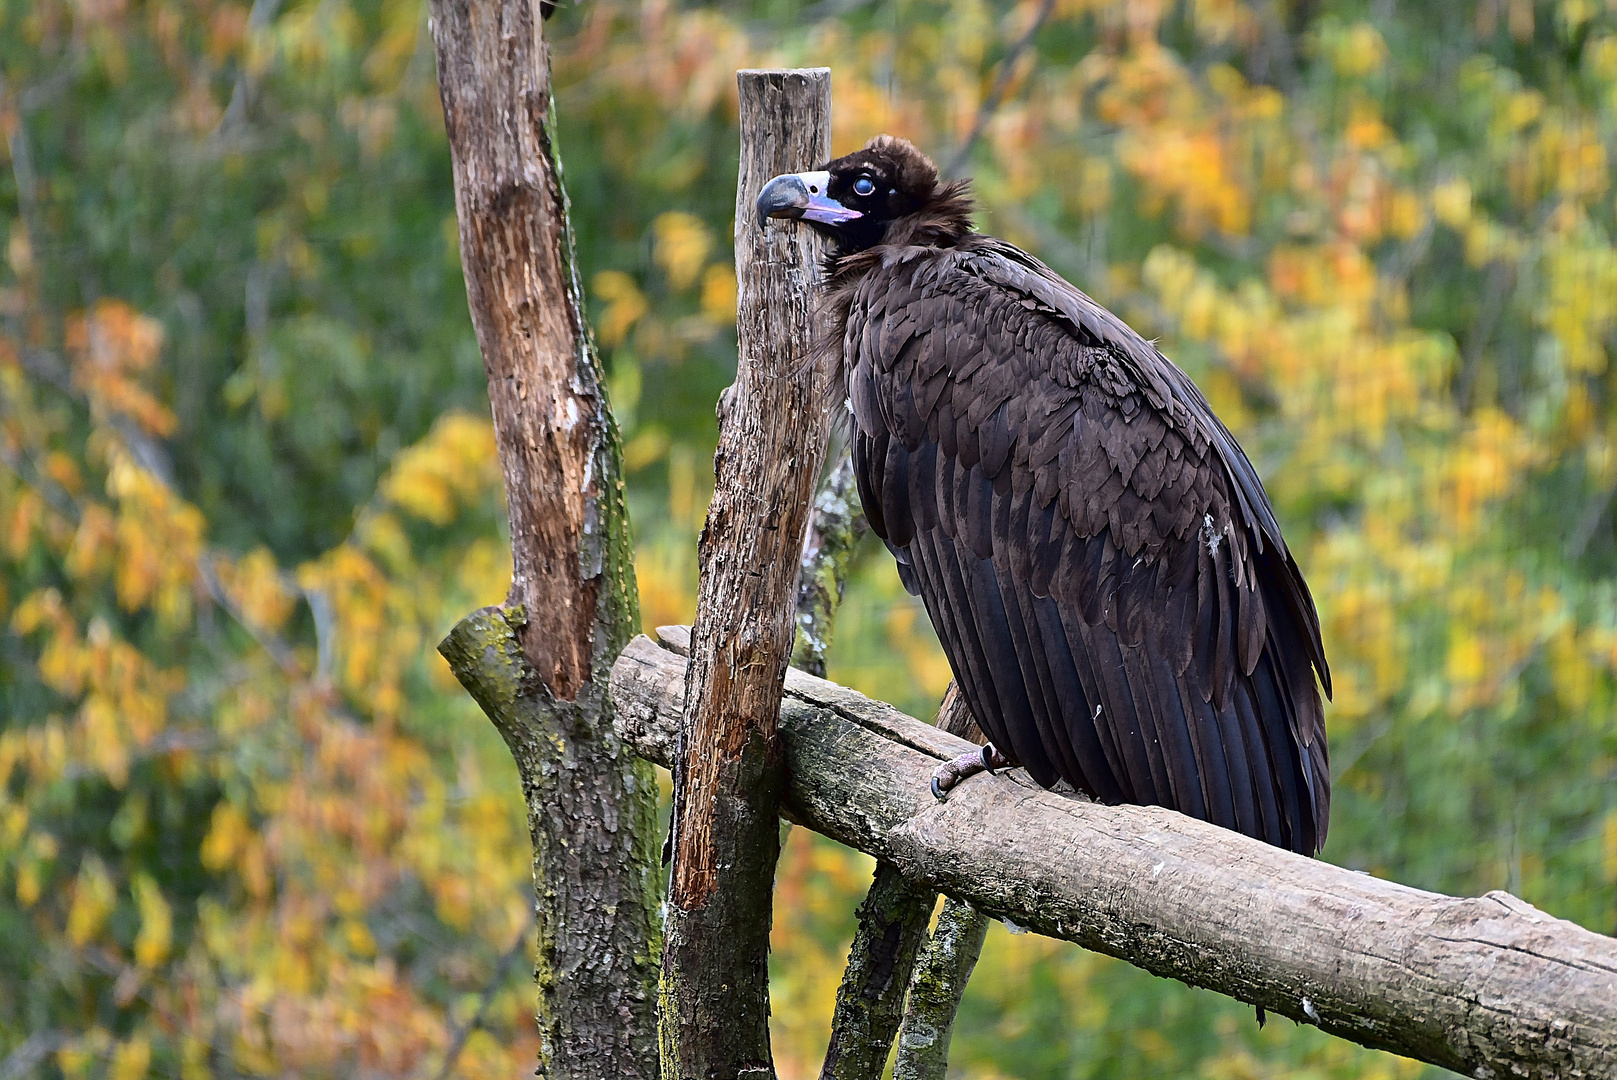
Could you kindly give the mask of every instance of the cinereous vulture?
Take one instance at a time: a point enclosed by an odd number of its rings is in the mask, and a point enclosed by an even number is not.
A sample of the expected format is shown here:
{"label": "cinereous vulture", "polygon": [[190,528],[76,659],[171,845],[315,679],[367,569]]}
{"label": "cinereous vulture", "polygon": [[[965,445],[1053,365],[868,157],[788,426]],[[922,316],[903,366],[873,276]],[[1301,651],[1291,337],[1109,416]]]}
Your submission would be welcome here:
{"label": "cinereous vulture", "polygon": [[[775,177],[758,196],[759,219],[800,219],[831,238],[826,277],[841,388],[852,414],[852,456],[865,514],[896,558],[903,585],[923,600],[965,701],[992,745],[980,763],[1019,765],[1046,788],[1064,780],[1101,802],[1161,805],[1306,855],[1316,854],[1327,835],[1329,771],[1319,682],[1329,694],[1330,680],[1315,607],[1253,466],[1188,376],[1131,328],[1035,258],[1004,241],[974,231],[966,183],[941,181],[933,162],[904,139],[882,136],[819,171]],[[959,761],[939,770],[936,795],[967,771]]]}

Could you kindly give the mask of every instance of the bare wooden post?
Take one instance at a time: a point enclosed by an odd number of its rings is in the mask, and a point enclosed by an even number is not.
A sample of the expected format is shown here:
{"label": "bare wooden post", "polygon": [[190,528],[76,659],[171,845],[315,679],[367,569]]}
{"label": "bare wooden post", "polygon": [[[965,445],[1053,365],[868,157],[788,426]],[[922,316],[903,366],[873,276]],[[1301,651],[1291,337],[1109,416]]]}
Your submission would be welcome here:
{"label": "bare wooden post", "polygon": [[638,613],[619,466],[619,442],[585,320],[555,145],[549,69],[538,0],[430,0],[442,102],[451,152],[469,306],[485,364],[512,531],[514,574],[508,603],[469,615],[439,646],[457,675],[494,721],[518,762],[528,808],[537,896],[540,1074],[549,1078],[656,1077],[657,914],[660,886],[655,849],[655,785],[649,766],[628,754],[614,732],[608,682],[612,662],[636,628]]}
{"label": "bare wooden post", "polygon": [[830,70],[739,72],[741,152],[736,218],[739,357],[737,378],[721,423],[714,495],[699,545],[701,576],[676,771],[673,879],[665,927],[661,1040],[664,1077],[683,1080],[774,1075],[768,1035],[767,950],[774,868],[779,852],[778,802],[783,780],[776,720],[792,635],[798,563],[825,440],[821,377],[810,357],[815,328],[813,289],[820,247],[807,227],[759,228],[753,203],[765,182],[776,174],[811,169],[829,157]]}

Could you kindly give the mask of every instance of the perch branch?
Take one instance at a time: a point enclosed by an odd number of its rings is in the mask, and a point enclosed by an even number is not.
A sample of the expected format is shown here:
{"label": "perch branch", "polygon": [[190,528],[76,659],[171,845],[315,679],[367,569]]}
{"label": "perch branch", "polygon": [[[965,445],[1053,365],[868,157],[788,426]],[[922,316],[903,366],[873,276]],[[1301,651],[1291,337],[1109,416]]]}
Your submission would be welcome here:
{"label": "perch branch", "polygon": [[[928,791],[931,770],[971,745],[835,684],[790,671],[778,721],[788,775],[781,808],[790,819],[897,866],[902,872],[986,913],[1127,961],[1155,974],[1214,990],[1367,1046],[1388,1050],[1480,1078],[1602,1077],[1617,1074],[1617,941],[1553,917],[1502,891],[1471,899],[1443,896],[1305,858],[1159,807],[1101,806],[1041,790],[1017,773],[972,777],[939,804]],[[685,660],[647,638],[635,639],[613,669],[612,690],[624,740],[655,762],[670,760],[683,700]]]}

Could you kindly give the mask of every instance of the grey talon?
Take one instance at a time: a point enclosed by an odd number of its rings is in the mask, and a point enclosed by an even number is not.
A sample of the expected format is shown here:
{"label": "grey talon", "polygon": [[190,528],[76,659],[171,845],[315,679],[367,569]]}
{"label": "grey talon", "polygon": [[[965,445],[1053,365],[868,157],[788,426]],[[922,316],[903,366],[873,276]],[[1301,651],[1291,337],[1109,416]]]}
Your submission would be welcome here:
{"label": "grey talon", "polygon": [[946,795],[946,791],[942,787],[938,778],[935,774],[931,779],[931,790],[936,800],[943,801]]}

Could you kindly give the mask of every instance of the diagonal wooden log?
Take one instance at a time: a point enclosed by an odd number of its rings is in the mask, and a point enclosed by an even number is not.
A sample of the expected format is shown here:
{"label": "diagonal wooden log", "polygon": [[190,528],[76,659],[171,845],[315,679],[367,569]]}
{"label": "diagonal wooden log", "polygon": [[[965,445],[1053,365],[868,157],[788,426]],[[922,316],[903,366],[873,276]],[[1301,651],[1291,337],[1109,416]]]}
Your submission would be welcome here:
{"label": "diagonal wooden log", "polygon": [[431,0],[431,23],[452,166],[469,308],[484,360],[511,527],[514,575],[507,605],[474,613],[452,630],[439,649],[504,737],[519,767],[534,850],[540,1074],[550,1078],[657,1077],[656,1006],[660,880],[655,848],[656,790],[651,768],[624,749],[613,728],[607,681],[612,662],[639,622],[616,431],[586,321],[554,135],[555,119],[539,5],[531,0]]}
{"label": "diagonal wooden log", "polygon": [[938,915],[937,925],[915,964],[899,1035],[893,1080],[945,1080],[954,1020],[968,981],[978,959],[991,920],[965,902],[948,897]]}
{"label": "diagonal wooden log", "polygon": [[879,862],[866,897],[857,911],[858,923],[836,999],[829,1042],[820,1075],[821,1080],[880,1080],[904,1014],[905,998],[917,956],[925,940],[937,894],[932,888],[907,878],[891,863]]}
{"label": "diagonal wooden log", "polygon": [[[913,969],[898,1037],[893,1080],[945,1080],[954,1020],[984,942],[990,919],[963,900],[945,896],[933,932],[922,948]],[[939,710],[937,726],[980,746],[988,741],[971,716],[956,683],[951,681]]]}
{"label": "diagonal wooden log", "polygon": [[[1427,892],[1295,855],[1158,807],[1106,807],[1041,790],[1016,773],[972,778],[938,804],[927,789],[932,768],[971,745],[837,685],[794,671],[787,678],[779,723],[788,774],[781,810],[790,819],[899,867],[905,874],[994,916],[1125,960],[1156,974],[1218,991],[1366,1046],[1389,1050],[1479,1078],[1617,1077],[1617,941],[1551,916],[1504,892],[1463,899]],[[630,644],[613,669],[612,691],[624,740],[652,761],[669,761],[683,703],[685,659],[643,636]]]}
{"label": "diagonal wooden log", "polygon": [[[927,932],[938,894],[924,883],[908,879],[890,862],[878,862],[868,894],[858,911],[858,923],[836,1000],[828,1047],[821,1071],[821,1080],[880,1080],[896,1037],[911,1011],[905,996],[915,997],[911,987],[918,956],[928,941]],[[977,743],[986,742],[952,681],[938,710],[937,728]],[[965,970],[957,992],[945,987],[953,969],[936,967],[928,977],[929,1005],[935,1012],[952,992],[957,1005],[970,969]],[[939,1014],[929,1022],[932,1030],[945,1032],[933,1060],[947,1068],[947,1026],[952,1023],[952,1009],[947,1024]],[[897,1066],[904,1066],[906,1056],[901,1048]]]}
{"label": "diagonal wooden log", "polygon": [[741,158],[736,215],[739,359],[736,381],[724,403],[715,462],[716,486],[699,545],[701,575],[681,733],[682,752],[668,762],[675,770],[672,880],[664,932],[660,1037],[665,1080],[774,1076],[769,1040],[767,955],[774,870],[779,851],[778,799],[783,779],[775,722],[792,641],[798,565],[828,429],[821,374],[811,354],[820,243],[806,227],[760,229],[753,204],[764,184],[776,174],[812,168],[829,157],[830,71],[823,69],[738,72]]}

